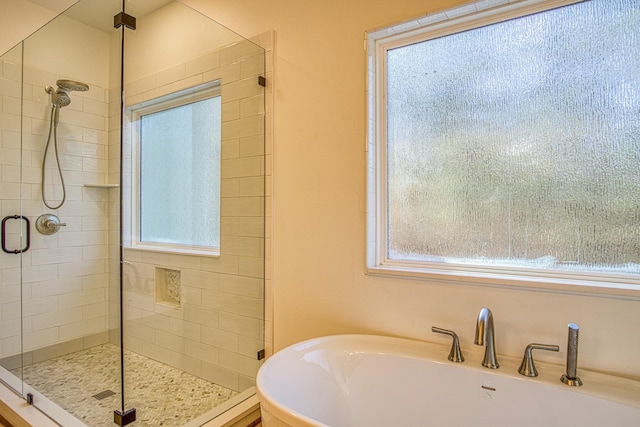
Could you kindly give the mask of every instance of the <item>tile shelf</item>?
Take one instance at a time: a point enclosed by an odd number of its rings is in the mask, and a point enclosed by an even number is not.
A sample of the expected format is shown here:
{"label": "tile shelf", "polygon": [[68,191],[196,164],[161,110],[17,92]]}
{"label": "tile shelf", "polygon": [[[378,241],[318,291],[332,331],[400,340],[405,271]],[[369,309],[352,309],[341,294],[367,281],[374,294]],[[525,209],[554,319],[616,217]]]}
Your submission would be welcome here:
{"label": "tile shelf", "polygon": [[119,184],[106,184],[90,183],[86,183],[85,182],[84,187],[99,188],[118,188],[119,186]]}

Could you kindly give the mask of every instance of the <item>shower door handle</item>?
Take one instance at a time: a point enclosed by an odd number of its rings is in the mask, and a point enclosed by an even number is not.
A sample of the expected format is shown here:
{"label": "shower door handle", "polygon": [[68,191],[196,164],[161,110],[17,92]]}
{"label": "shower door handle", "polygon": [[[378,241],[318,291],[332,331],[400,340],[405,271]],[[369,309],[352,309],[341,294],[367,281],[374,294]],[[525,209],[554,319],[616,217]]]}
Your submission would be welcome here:
{"label": "shower door handle", "polygon": [[[14,215],[10,216],[3,217],[1,228],[1,242],[2,250],[7,253],[13,254],[17,254],[25,252],[29,249],[30,245],[30,222],[28,218],[24,216],[20,215]],[[24,248],[20,249],[7,249],[6,244],[6,222],[11,219],[21,219],[26,222],[26,244]]]}

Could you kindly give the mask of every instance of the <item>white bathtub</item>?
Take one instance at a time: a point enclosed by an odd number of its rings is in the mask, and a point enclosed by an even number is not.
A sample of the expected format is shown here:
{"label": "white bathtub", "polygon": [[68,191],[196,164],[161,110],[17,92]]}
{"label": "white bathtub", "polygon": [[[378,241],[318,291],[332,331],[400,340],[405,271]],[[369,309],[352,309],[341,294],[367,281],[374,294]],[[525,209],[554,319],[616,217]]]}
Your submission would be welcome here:
{"label": "white bathtub", "polygon": [[483,348],[465,352],[466,361],[460,364],[447,361],[448,346],[389,337],[360,335],[340,335],[314,339],[293,345],[271,356],[260,369],[257,379],[257,388],[262,410],[262,422],[264,427],[301,426],[362,427],[461,426],[520,427],[561,426],[602,427],[640,427],[640,382],[578,369],[578,374],[584,382],[583,387],[570,387],[560,382],[563,366],[537,363],[539,378],[529,378],[517,374],[520,360],[500,358],[501,369],[491,370],[480,366]]}

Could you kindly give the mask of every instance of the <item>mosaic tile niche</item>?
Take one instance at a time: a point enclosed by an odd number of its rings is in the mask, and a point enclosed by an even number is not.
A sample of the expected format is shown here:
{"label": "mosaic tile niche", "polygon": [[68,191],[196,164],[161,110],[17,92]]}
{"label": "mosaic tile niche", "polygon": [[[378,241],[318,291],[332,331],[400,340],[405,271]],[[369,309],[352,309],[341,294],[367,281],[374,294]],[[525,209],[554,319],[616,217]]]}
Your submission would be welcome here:
{"label": "mosaic tile niche", "polygon": [[181,272],[178,270],[156,267],[155,270],[155,299],[156,303],[177,309],[181,307]]}

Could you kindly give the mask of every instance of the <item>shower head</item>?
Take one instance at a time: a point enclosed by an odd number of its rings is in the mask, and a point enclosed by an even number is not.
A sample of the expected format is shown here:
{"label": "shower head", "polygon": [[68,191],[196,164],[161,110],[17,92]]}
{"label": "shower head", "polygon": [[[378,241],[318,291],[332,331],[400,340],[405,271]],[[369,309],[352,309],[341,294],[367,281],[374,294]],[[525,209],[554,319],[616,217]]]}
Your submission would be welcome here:
{"label": "shower head", "polygon": [[69,92],[74,91],[86,91],[90,88],[87,84],[80,82],[69,80],[65,80],[61,79],[56,82],[58,88],[56,89],[50,86],[45,87],[45,91],[51,95],[52,105],[59,107],[64,107],[69,105],[71,101],[69,94]]}
{"label": "shower head", "polygon": [[57,80],[56,85],[57,83],[58,88],[67,92],[74,91],[87,91],[90,87],[84,83],[71,80]]}
{"label": "shower head", "polygon": [[53,105],[59,107],[63,107],[68,106],[71,102],[71,100],[67,92],[59,89],[51,93],[51,100]]}

